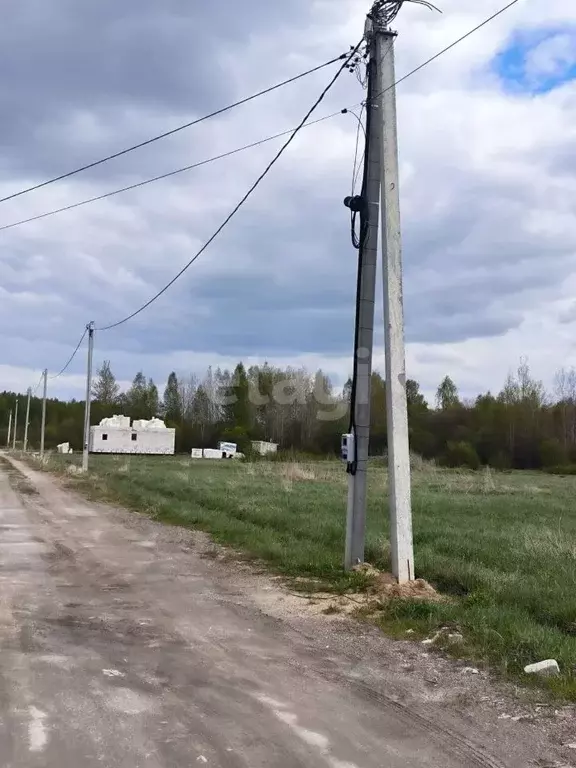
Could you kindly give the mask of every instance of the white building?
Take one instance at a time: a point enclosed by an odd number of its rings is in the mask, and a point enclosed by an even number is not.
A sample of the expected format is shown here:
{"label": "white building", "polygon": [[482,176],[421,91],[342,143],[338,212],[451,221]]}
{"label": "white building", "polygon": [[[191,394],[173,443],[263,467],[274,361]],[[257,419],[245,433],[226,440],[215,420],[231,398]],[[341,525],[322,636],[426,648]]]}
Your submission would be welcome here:
{"label": "white building", "polygon": [[262,441],[252,441],[251,445],[254,452],[259,454],[263,456],[268,454],[277,453],[278,449],[278,444],[272,442]]}
{"label": "white building", "polygon": [[166,427],[163,421],[155,418],[149,421],[145,420],[135,420],[132,426],[130,426],[130,418],[125,416],[115,416],[102,420],[99,425],[90,427],[90,437],[89,450],[94,453],[129,454],[173,455],[175,451],[175,429]]}

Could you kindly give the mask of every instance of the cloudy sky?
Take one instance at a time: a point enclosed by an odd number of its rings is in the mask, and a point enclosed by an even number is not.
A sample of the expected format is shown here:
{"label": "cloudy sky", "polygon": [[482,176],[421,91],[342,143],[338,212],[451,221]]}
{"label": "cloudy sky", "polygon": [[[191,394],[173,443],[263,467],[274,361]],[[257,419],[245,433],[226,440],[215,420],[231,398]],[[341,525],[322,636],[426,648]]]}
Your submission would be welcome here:
{"label": "cloudy sky", "polygon": [[[572,0],[521,0],[514,8],[398,87],[408,373],[430,394],[444,375],[450,373],[466,397],[499,386],[521,355],[528,356],[533,373],[550,385],[555,368],[576,364],[576,3]],[[0,198],[184,123],[344,52],[360,38],[368,5],[364,0],[303,0],[194,3],[190,0],[25,0],[7,5],[0,30],[1,103],[0,142]],[[96,335],[95,364],[107,358],[123,382],[140,369],[162,386],[170,370],[202,372],[208,365],[232,366],[239,360],[322,367],[340,383],[351,369],[356,260],[349,238],[349,219],[341,201],[350,189],[356,127],[354,117],[341,115],[303,131],[240,214],[184,277],[146,312],[120,328]],[[105,325],[136,309],[187,262],[253,182],[280,145],[278,140],[164,181],[40,221],[0,231],[0,390],[35,386],[42,367],[57,372],[69,356],[89,319]],[[325,70],[222,116],[69,179],[0,204],[0,226],[119,188],[286,130],[298,123],[331,77],[334,69]],[[439,0],[443,15],[407,4],[397,21],[397,74],[402,75],[503,6],[505,0]],[[355,76],[345,73],[315,115],[319,117],[360,102],[365,95]],[[82,397],[84,352],[50,388],[53,395]],[[382,339],[381,305],[376,322]]]}

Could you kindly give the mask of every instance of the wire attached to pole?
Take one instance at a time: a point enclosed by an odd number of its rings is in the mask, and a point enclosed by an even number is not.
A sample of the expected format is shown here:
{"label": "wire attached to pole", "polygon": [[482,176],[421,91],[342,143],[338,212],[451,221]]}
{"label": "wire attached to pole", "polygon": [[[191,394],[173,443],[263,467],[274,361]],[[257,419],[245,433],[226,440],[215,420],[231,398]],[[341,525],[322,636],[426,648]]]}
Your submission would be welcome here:
{"label": "wire attached to pole", "polygon": [[0,203],[10,200],[70,177],[125,155],[133,151],[149,145],[198,124],[220,115],[303,78],[335,63],[341,60],[347,60],[349,55],[345,53],[302,73],[227,106],[219,109],[201,117],[124,149],[109,155],[99,160],[87,164],[53,178],[11,194],[0,199]]}
{"label": "wire attached to pole", "polygon": [[393,22],[401,10],[405,2],[408,2],[426,7],[430,10],[434,10],[441,13],[441,10],[426,0],[376,0],[373,5],[371,11],[368,15],[376,22],[381,25],[387,27]]}
{"label": "wire attached to pole", "polygon": [[95,329],[99,331],[111,330],[129,321],[139,314],[152,304],[176,282],[213,242],[252,195],[304,126],[312,114],[320,104],[339,78],[343,71],[349,68],[351,62],[356,55],[363,41],[362,39],[352,50],[336,73],[290,136],[264,170],[222,223],[189,262],[161,289],[149,300],[135,311],[117,322]]}
{"label": "wire attached to pole", "polygon": [[[363,268],[364,264],[364,250],[369,230],[369,213],[366,202],[368,183],[368,159],[370,155],[371,122],[373,109],[369,106],[366,110],[365,141],[363,169],[363,176],[361,192],[358,197],[347,198],[351,212],[351,227],[353,244],[358,250],[358,264],[356,296],[353,369],[352,384],[350,398],[350,411],[349,432],[354,434],[356,439],[356,405],[358,370],[358,349],[360,329],[360,318]],[[375,81],[375,62],[371,58],[367,64],[368,78],[368,85],[367,104],[371,104],[374,97]],[[347,467],[347,472],[352,475],[356,475],[357,463],[357,442],[354,438],[354,454],[348,462]],[[360,219],[360,236],[356,235],[355,224],[358,214]]]}
{"label": "wire attached to pole", "polygon": [[[513,0],[497,11],[437,53],[412,70],[407,73],[394,83],[390,88],[395,87],[440,57],[479,30],[517,4],[520,0]],[[338,111],[321,119],[328,119],[339,114],[345,114],[350,110],[365,105],[369,106],[373,97],[364,102],[360,102],[349,108]],[[87,331],[86,329],[76,349],[64,368],[55,376],[49,377],[53,379],[63,374],[76,354],[82,342]],[[342,66],[345,68],[353,60],[353,56],[349,54],[346,64]],[[352,53],[356,54],[362,43],[359,43]],[[182,270],[186,270],[198,255]],[[173,283],[180,275],[181,273],[172,281]],[[301,124],[301,129],[307,125]],[[417,0],[405,0],[415,2]],[[131,318],[125,318],[124,322]],[[371,110],[367,110],[368,115]],[[142,311],[144,307],[137,311]],[[338,76],[342,70],[339,70]]]}
{"label": "wire attached to pole", "polygon": [[48,378],[52,380],[61,376],[68,368],[74,359],[79,350],[82,343],[90,327],[87,325],[74,351],[62,369],[58,373],[54,375]]}
{"label": "wire attached to pole", "polygon": [[[84,206],[88,204],[162,180],[227,157],[287,135],[295,129],[291,129],[286,131],[263,139],[207,159],[143,181],[91,198],[5,225],[0,226],[0,231],[7,230],[12,228]],[[418,72],[490,22],[520,1],[513,0],[511,2],[449,45],[398,79],[392,87],[396,87],[410,77]],[[340,110],[308,123],[301,127],[306,128],[340,115],[349,113],[354,114],[353,110],[358,107],[364,108],[368,102],[364,101]]]}

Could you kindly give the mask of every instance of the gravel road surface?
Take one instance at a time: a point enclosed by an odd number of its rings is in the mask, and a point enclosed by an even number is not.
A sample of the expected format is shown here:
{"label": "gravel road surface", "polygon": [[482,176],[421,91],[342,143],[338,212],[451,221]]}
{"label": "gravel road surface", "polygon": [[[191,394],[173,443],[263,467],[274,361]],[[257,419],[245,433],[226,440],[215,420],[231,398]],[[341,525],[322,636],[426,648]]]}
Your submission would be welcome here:
{"label": "gravel road surface", "polygon": [[354,639],[348,627],[306,633],[263,610],[231,563],[221,563],[194,546],[194,534],[164,527],[129,513],[83,500],[48,475],[0,457],[0,766],[9,768],[176,768],[206,765],[216,768],[476,768],[520,768],[535,763],[534,744],[520,735],[514,745],[465,719],[460,724],[432,700],[419,707],[410,705],[380,678],[364,679],[359,664],[330,633]]}

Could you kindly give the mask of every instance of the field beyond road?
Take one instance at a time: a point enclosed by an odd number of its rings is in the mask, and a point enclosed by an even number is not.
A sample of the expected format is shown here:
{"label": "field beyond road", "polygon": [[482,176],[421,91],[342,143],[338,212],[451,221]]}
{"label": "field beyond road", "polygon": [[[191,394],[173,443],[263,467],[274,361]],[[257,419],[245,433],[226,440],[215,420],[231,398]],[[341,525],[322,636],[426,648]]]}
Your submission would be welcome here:
{"label": "field beyond road", "polygon": [[[410,628],[420,638],[444,626],[460,630],[465,642],[451,651],[514,676],[521,676],[524,665],[553,657],[560,664],[561,676],[545,682],[553,691],[576,701],[576,478],[525,472],[460,472],[426,468],[413,474],[413,501],[416,577],[424,578],[449,598],[442,602],[428,603],[394,600],[383,605],[375,618],[388,632],[404,637]],[[194,461],[184,457],[92,457],[90,475],[77,474],[68,464],[78,462],[78,457],[53,457],[45,468],[66,473],[70,483],[94,498],[116,502],[164,522],[205,530],[218,542],[230,546],[260,560],[286,577],[308,577],[310,588],[343,590],[359,587],[360,575],[348,576],[342,572],[347,485],[347,477],[340,462],[309,463]],[[384,570],[389,570],[386,469],[375,463],[370,472],[367,561]]]}

